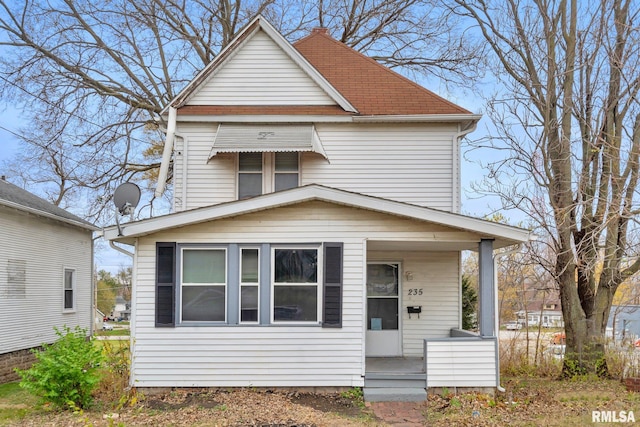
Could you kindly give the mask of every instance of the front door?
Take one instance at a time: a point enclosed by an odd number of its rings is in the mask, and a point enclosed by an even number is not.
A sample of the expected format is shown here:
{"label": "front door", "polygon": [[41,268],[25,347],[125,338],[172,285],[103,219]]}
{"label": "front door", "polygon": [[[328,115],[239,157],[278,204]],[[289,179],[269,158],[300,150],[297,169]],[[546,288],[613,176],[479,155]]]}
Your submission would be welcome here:
{"label": "front door", "polygon": [[396,357],[402,355],[402,347],[400,314],[399,263],[369,263],[367,267],[367,326],[365,347],[366,357]]}

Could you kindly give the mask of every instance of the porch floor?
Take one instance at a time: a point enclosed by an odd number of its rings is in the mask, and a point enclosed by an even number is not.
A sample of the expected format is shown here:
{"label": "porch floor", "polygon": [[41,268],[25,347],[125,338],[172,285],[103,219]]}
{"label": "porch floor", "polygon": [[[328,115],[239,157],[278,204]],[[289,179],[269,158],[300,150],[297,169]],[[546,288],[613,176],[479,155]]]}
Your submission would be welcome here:
{"label": "porch floor", "polygon": [[373,373],[392,373],[401,374],[424,373],[424,362],[423,358],[419,358],[389,357],[391,358],[383,357],[367,357],[365,361],[365,370],[366,374]]}

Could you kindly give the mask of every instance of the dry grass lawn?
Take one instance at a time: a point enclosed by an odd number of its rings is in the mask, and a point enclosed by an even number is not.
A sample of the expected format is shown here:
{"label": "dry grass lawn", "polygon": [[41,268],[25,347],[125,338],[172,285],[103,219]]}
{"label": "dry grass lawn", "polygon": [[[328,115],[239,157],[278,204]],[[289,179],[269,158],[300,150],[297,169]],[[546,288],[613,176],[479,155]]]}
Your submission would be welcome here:
{"label": "dry grass lawn", "polygon": [[[223,390],[178,390],[159,396],[140,396],[131,403],[119,408],[117,402],[98,400],[93,409],[77,413],[55,411],[36,405],[36,401],[14,385],[0,387],[0,425],[7,426],[149,426],[281,426],[384,426],[389,424],[375,417],[372,410],[345,396],[290,393],[247,389]],[[635,418],[640,422],[640,394],[627,392],[619,381],[592,379],[569,381],[559,381],[543,378],[510,377],[504,379],[505,393],[499,393],[494,397],[477,393],[455,394],[453,390],[446,390],[443,396],[430,396],[428,401],[417,406],[423,415],[423,425],[437,426],[592,426],[592,411],[634,411]]]}

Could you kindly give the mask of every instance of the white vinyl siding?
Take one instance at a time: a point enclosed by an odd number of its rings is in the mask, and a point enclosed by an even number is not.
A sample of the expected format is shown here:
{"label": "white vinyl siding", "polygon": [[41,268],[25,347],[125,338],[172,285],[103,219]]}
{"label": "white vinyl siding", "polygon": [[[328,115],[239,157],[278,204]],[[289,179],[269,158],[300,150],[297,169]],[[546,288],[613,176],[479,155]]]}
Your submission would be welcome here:
{"label": "white vinyl siding", "polygon": [[496,387],[497,365],[496,343],[495,339],[465,338],[455,338],[445,341],[426,341],[426,363],[427,387]]}
{"label": "white vinyl siding", "polygon": [[[388,124],[331,124],[323,123],[314,125],[329,160],[315,153],[301,153],[300,159],[299,185],[317,184],[408,203],[450,211],[456,209],[459,196],[456,179],[454,156],[458,149],[455,134],[457,129],[454,125]],[[191,124],[179,123],[179,134],[184,137],[176,142],[175,153],[175,210],[179,211],[236,200],[237,196],[237,154],[219,154],[209,161],[209,155],[218,124]]]}
{"label": "white vinyl siding", "polygon": [[223,66],[219,67],[205,85],[188,101],[187,105],[334,105],[335,103],[274,41],[260,30],[244,44]]}
{"label": "white vinyl siding", "polygon": [[[51,343],[57,339],[54,327],[61,329],[65,324],[73,329],[76,325],[89,330],[91,326],[92,232],[40,217],[21,211],[0,206],[0,241],[4,243],[0,255],[0,354],[38,346],[44,343]],[[64,312],[64,269],[75,269],[75,310]],[[9,293],[9,281],[15,282],[13,288]]]}
{"label": "white vinyl siding", "polygon": [[[363,386],[365,276],[366,255],[363,251],[366,239],[440,239],[441,227],[431,227],[427,224],[377,213],[320,202],[309,202],[293,206],[274,209],[158,233],[138,239],[136,281],[133,297],[136,313],[134,325],[133,359],[131,383],[139,387],[172,386]],[[155,242],[166,242],[211,244],[214,238],[216,244],[237,243],[242,247],[262,242],[290,246],[326,242],[344,242],[343,265],[343,307],[342,328],[322,328],[318,326],[261,325],[161,328],[154,328],[155,276]]]}
{"label": "white vinyl siding", "polygon": [[[411,280],[401,277],[401,282],[403,357],[423,357],[423,339],[428,338],[444,338],[450,336],[450,328],[459,328],[460,310],[459,293],[459,254],[455,252],[439,252],[434,251],[420,252],[375,252],[368,253],[369,262],[391,260],[401,260],[403,276],[411,271]],[[422,306],[422,311],[419,315],[408,313],[406,306]],[[422,294],[415,294],[409,289],[422,291]]]}
{"label": "white vinyl siding", "polygon": [[208,161],[211,149],[217,128],[217,124],[184,124],[180,123],[180,138],[176,139],[174,150],[174,210],[179,211],[236,200],[237,196],[236,186],[237,176],[237,154],[233,153],[218,154],[212,161]]}
{"label": "white vinyl siding", "polygon": [[385,124],[365,125],[343,125],[317,124],[316,129],[330,162],[314,159],[302,164],[301,185],[316,183],[355,192],[423,206],[452,211],[457,195],[454,179],[453,153],[455,148],[452,133],[455,128],[436,125]]}

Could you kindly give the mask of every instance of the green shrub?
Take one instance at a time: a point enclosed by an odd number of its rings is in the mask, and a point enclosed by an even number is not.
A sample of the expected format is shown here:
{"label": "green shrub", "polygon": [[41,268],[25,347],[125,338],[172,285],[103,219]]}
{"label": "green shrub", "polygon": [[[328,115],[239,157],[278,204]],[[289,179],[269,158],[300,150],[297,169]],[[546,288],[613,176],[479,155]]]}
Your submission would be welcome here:
{"label": "green shrub", "polygon": [[20,386],[56,406],[62,408],[87,408],[92,402],[92,392],[100,381],[99,366],[103,359],[101,349],[94,347],[91,341],[86,339],[86,330],[78,327],[73,330],[66,326],[61,331],[55,327],[56,334],[59,338],[55,343],[43,345],[43,350],[35,350],[36,363],[28,370],[15,370],[21,378]]}

